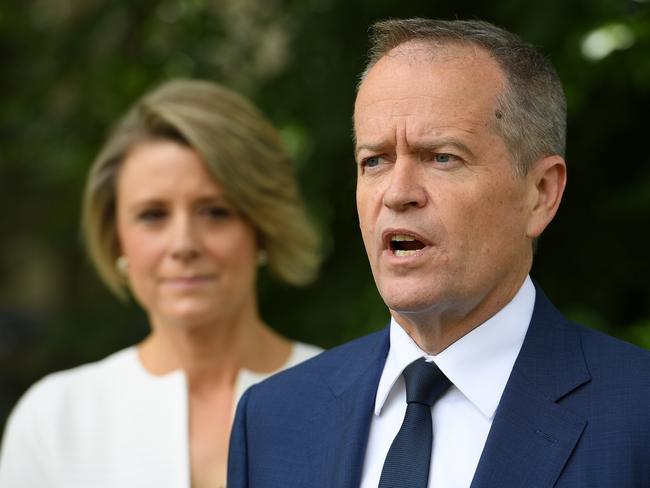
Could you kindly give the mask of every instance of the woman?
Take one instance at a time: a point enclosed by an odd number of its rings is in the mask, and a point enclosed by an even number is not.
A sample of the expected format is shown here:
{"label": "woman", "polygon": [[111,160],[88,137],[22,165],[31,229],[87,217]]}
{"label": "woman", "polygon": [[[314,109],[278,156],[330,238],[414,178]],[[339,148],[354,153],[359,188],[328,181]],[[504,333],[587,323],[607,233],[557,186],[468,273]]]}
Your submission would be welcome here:
{"label": "woman", "polygon": [[8,423],[0,461],[0,487],[217,487],[225,485],[227,447],[234,406],[245,388],[267,376],[319,353],[319,348],[290,341],[271,330],[259,316],[255,290],[257,267],[266,264],[279,277],[297,286],[313,279],[318,263],[316,234],[306,219],[289,160],[273,127],[249,102],[233,92],[207,81],[170,81],[138,101],[119,124],[93,164],[87,182],[83,207],[83,225],[89,254],[106,284],[122,298],[128,290],[148,314],[151,332],[143,342],[95,363],[51,375],[34,385],[19,402]]}

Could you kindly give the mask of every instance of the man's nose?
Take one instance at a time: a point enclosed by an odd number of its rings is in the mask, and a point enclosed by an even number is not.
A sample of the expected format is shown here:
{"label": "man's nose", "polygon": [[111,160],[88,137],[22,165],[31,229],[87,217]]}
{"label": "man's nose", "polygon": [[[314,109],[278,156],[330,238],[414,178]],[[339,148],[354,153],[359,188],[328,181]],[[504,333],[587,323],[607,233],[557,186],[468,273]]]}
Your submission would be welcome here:
{"label": "man's nose", "polygon": [[198,256],[200,247],[197,232],[190,216],[186,215],[179,216],[174,217],[170,231],[170,251],[172,258],[184,261],[192,260]]}
{"label": "man's nose", "polygon": [[423,184],[420,163],[415,157],[409,156],[398,157],[393,166],[390,174],[387,187],[384,192],[383,203],[387,207],[397,211],[402,211],[414,207],[421,207],[425,205],[427,197]]}

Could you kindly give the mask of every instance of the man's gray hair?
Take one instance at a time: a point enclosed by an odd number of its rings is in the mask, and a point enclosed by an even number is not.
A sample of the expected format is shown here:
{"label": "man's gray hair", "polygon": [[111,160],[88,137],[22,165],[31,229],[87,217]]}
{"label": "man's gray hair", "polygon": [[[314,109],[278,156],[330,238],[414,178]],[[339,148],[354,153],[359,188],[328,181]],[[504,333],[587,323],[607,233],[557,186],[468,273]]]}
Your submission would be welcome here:
{"label": "man's gray hair", "polygon": [[514,34],[487,22],[472,20],[458,20],[450,21],[419,18],[394,19],[377,22],[371,28],[370,38],[371,42],[367,64],[361,76],[361,83],[371,68],[385,55],[394,48],[409,41],[418,41],[429,43],[433,49],[454,44],[474,45],[486,50],[502,69],[506,80],[506,86],[498,96],[495,114],[495,125],[509,149],[520,174],[526,174],[531,164],[541,158],[552,155],[564,156],[566,140],[566,101],[559,77],[550,62],[532,46]]}

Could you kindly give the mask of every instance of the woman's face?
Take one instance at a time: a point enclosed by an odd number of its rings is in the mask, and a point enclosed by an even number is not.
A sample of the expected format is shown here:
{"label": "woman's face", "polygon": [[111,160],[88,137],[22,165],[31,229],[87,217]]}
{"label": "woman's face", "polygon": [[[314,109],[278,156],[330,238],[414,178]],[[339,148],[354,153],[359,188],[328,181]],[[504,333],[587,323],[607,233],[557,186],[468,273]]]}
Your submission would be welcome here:
{"label": "woman's face", "polygon": [[249,307],[256,307],[255,290],[257,244],[255,229],[239,213],[227,197],[223,188],[208,171],[200,156],[193,149],[171,141],[150,141],[135,146],[125,158],[117,180],[117,227],[122,253],[128,260],[128,281],[133,294],[148,313],[153,327],[161,325],[194,326],[210,325],[223,320],[233,321]]}

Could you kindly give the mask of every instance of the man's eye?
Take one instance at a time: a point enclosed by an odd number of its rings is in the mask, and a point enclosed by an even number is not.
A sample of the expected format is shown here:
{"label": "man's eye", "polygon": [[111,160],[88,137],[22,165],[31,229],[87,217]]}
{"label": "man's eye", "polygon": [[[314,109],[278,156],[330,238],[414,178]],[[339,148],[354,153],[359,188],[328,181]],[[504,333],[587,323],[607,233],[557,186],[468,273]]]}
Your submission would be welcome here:
{"label": "man's eye", "polygon": [[453,158],[454,157],[450,154],[444,153],[437,153],[434,158],[436,163],[449,163]]}
{"label": "man's eye", "polygon": [[378,156],[374,156],[366,158],[362,161],[362,166],[365,167],[375,167],[379,165],[380,163],[381,158]]}

